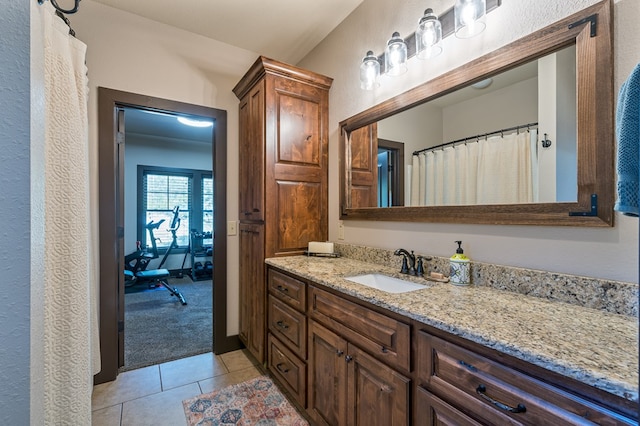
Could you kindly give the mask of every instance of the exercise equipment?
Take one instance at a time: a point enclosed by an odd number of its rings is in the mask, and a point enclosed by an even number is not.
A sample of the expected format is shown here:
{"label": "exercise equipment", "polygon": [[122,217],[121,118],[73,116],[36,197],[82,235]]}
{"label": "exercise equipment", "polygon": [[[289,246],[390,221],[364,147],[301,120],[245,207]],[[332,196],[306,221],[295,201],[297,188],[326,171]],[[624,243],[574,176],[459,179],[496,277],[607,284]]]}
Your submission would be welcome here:
{"label": "exercise equipment", "polygon": [[170,277],[170,272],[162,267],[166,261],[170,253],[177,245],[177,237],[176,233],[180,226],[179,210],[179,206],[175,206],[173,210],[173,218],[170,226],[168,229],[172,235],[172,242],[165,253],[157,269],[150,270],[146,270],[151,260],[159,258],[154,230],[157,230],[165,220],[163,219],[157,222],[151,221],[145,226],[150,238],[152,247],[150,251],[146,248],[142,248],[139,241],[136,251],[130,254],[125,256],[125,265],[124,274],[126,287],[146,283],[151,287],[162,286],[166,288],[172,296],[176,296],[184,306],[187,303],[182,294],[174,287],[169,284],[166,279]]}

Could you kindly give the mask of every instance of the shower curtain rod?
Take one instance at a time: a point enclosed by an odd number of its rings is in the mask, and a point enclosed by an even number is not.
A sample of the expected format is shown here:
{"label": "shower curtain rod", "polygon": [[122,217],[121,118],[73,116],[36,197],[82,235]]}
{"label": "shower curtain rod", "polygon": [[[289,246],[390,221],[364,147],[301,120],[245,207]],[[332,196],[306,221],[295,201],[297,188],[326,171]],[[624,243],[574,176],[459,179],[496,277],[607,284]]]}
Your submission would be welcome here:
{"label": "shower curtain rod", "polygon": [[[68,18],[63,15],[68,14],[73,14],[77,12],[79,8],[79,4],[81,0],[74,0],[74,7],[70,9],[64,9],[59,6],[56,0],[49,0],[52,5],[56,11],[56,15],[66,23],[69,27],[69,34],[75,37],[75,31],[71,28],[71,24]],[[46,0],[37,0],[38,4],[42,5]]]}
{"label": "shower curtain rod", "polygon": [[466,142],[472,140],[477,140],[481,138],[485,138],[492,135],[500,134],[511,131],[515,130],[519,131],[521,129],[529,129],[532,127],[538,127],[538,122],[531,123],[515,126],[494,131],[464,138],[434,146],[414,151],[412,155],[417,155],[424,152],[441,148],[463,142]]}

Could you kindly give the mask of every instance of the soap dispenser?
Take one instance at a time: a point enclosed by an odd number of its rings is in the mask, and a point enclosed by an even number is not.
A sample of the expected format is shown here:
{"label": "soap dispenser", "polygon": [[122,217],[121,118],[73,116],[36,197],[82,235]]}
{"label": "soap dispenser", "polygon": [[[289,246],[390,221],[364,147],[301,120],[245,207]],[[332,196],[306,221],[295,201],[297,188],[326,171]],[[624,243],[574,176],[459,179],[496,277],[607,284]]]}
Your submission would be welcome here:
{"label": "soap dispenser", "polygon": [[470,285],[470,259],[465,255],[461,246],[462,241],[455,241],[458,245],[456,252],[450,259],[450,282],[455,285]]}

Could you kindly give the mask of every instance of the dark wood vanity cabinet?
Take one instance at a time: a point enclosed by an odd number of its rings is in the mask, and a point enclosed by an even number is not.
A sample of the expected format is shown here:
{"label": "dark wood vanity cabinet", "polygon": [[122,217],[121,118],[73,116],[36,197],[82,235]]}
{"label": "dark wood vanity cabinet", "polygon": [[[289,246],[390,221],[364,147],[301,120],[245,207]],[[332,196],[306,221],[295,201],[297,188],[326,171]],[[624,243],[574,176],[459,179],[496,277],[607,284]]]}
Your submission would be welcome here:
{"label": "dark wood vanity cabinet", "polygon": [[[232,91],[240,98],[239,113],[239,217],[241,230],[244,224],[261,227],[262,251],[251,246],[257,239],[240,238],[240,338],[259,362],[263,363],[266,343],[266,315],[267,305],[264,272],[251,275],[259,269],[264,270],[264,258],[302,254],[310,241],[326,241],[328,234],[328,92],[333,79],[309,71],[260,56]],[[241,308],[255,305],[252,299],[260,297],[261,306],[255,306],[253,310]],[[260,278],[262,287],[258,289],[254,285]]]}
{"label": "dark wood vanity cabinet", "polygon": [[359,425],[366,426],[409,425],[410,387],[411,380],[373,357],[341,337],[317,323],[311,320],[309,331],[310,352],[309,357],[309,412],[318,424],[329,425]]}
{"label": "dark wood vanity cabinet", "polygon": [[637,416],[630,411],[630,402],[502,353],[328,288],[272,266],[267,266],[268,328],[267,365],[272,374],[298,405],[306,411],[315,425],[378,425],[382,426],[417,425],[638,425]]}
{"label": "dark wood vanity cabinet", "polygon": [[[407,324],[313,286],[309,286],[309,349],[308,410],[318,424],[337,425],[409,425],[410,415],[410,391],[411,379],[406,375],[410,367],[410,328]],[[405,375],[396,369],[405,370]]]}

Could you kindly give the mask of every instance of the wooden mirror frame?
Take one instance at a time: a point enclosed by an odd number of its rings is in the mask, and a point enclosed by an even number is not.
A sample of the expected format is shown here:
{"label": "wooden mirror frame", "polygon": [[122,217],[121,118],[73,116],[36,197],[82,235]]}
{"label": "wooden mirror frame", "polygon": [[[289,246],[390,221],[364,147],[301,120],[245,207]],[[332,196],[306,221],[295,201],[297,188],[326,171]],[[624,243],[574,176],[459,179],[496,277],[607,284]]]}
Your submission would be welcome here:
{"label": "wooden mirror frame", "polygon": [[[614,122],[612,1],[605,0],[581,11],[392,98],[351,117],[341,122],[340,163],[343,167],[340,174],[340,195],[341,219],[456,223],[580,226],[601,227],[613,225],[615,195],[614,168]],[[418,207],[414,206],[351,208],[351,152],[348,139],[352,131],[375,123],[390,116],[548,54],[572,44],[576,45],[577,102],[577,131],[578,187],[577,202]]]}

